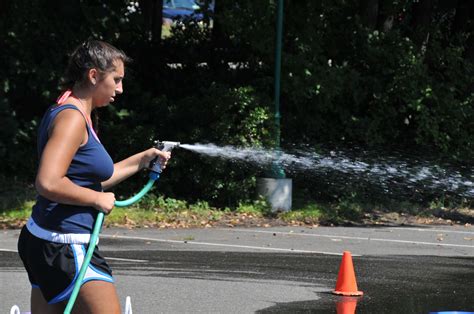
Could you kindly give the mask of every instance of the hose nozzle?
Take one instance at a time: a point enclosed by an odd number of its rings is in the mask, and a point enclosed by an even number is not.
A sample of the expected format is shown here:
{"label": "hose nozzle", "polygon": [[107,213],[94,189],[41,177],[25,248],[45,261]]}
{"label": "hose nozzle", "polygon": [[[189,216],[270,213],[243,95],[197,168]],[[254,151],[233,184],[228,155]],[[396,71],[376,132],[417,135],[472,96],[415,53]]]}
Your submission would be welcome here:
{"label": "hose nozzle", "polygon": [[[155,147],[160,150],[164,152],[169,152],[180,145],[180,142],[166,141],[156,141],[155,143]],[[155,180],[159,178],[159,175],[162,171],[160,163],[158,159],[158,157],[155,158],[155,159],[151,161],[150,166],[151,170],[150,175],[149,174],[150,179]]]}
{"label": "hose nozzle", "polygon": [[180,142],[166,141],[157,141],[156,144],[156,148],[162,151],[170,151],[175,148],[180,146]]}

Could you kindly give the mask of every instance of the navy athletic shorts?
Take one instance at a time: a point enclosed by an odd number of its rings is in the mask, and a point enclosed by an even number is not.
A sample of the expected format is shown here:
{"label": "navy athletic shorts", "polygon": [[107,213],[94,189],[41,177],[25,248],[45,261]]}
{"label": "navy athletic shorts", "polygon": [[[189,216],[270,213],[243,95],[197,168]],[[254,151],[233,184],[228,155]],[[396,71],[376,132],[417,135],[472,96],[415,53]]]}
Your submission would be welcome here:
{"label": "navy athletic shorts", "polygon": [[[61,302],[69,299],[84,259],[88,245],[80,244],[71,244],[50,242],[39,238],[31,234],[29,230],[24,226],[21,232],[18,243],[18,251],[21,259],[28,274],[29,280],[33,288],[39,288],[47,302],[50,304]],[[82,284],[91,280],[99,280],[109,282],[113,282],[112,271],[100,253],[97,245],[96,246],[88,268],[84,277]]]}

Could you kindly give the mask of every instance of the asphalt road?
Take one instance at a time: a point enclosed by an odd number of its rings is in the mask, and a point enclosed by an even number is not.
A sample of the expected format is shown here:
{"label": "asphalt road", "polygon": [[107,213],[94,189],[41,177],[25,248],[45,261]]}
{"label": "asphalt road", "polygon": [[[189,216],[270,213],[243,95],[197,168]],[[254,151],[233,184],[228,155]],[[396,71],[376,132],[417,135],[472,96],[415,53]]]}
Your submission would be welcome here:
{"label": "asphalt road", "polygon": [[[426,227],[421,226],[397,228],[390,227],[364,228],[322,227],[312,228],[288,227],[251,229],[241,228],[179,229],[105,229],[98,244],[114,270],[118,292],[124,306],[126,296],[131,296],[133,312],[141,313],[336,313],[336,307],[356,307],[357,313],[426,313],[444,310],[474,311],[474,228],[470,226],[458,226]],[[29,284],[16,253],[17,230],[7,230],[0,234],[0,313],[7,313],[13,304],[18,304],[23,312],[29,309]],[[358,287],[365,295],[358,298],[343,298],[330,293],[335,287],[343,250],[352,252]]]}

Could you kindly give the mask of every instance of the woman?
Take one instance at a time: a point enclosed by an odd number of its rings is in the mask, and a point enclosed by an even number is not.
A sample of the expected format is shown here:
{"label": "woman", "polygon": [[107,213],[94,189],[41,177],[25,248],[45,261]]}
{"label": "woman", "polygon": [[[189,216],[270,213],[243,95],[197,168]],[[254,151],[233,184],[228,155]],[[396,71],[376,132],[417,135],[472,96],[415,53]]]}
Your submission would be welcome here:
{"label": "woman", "polygon": [[[78,47],[71,55],[66,73],[67,91],[58,99],[58,103],[49,108],[43,118],[38,131],[38,149],[40,161],[35,184],[38,194],[37,201],[33,208],[31,217],[21,232],[18,244],[18,249],[32,285],[31,300],[31,313],[63,313],[73,288],[75,280],[82,263],[98,212],[110,213],[114,206],[115,198],[113,193],[103,192],[149,165],[154,158],[159,157],[164,168],[171,154],[152,148],[114,164],[112,160],[98,139],[91,122],[91,114],[94,109],[106,106],[113,101],[115,97],[123,92],[122,82],[125,72],[124,65],[129,58],[120,50],[104,42],[94,40],[86,42]],[[111,270],[96,247],[74,308],[74,313],[120,313],[120,306],[114,285]]]}

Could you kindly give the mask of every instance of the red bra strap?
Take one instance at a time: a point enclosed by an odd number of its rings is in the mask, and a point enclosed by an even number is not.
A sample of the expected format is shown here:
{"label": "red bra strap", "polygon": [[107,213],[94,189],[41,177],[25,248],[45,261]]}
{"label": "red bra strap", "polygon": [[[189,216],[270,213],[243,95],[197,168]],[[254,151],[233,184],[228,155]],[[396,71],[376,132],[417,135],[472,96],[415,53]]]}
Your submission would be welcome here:
{"label": "red bra strap", "polygon": [[[56,101],[56,102],[59,106],[63,105],[68,97],[72,97],[78,99],[77,97],[72,94],[72,90],[71,89],[67,89],[60,95]],[[96,140],[100,142],[100,141],[93,127],[92,121],[90,119],[83,111],[82,109],[76,106],[84,117],[87,123],[91,129],[93,135],[96,139]]]}

